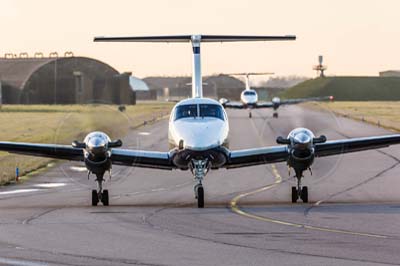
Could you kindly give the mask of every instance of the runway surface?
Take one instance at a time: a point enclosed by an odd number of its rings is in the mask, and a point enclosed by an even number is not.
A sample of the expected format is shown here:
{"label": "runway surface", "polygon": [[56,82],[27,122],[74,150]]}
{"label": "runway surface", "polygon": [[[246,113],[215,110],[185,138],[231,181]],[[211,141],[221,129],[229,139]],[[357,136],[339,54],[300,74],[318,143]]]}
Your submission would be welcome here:
{"label": "runway surface", "polygon": [[[95,187],[94,179],[88,180],[82,164],[68,162],[58,165],[20,185],[0,188],[0,265],[224,265],[400,265],[400,145],[384,149],[316,159],[312,175],[305,173],[304,185],[308,185],[310,204],[290,203],[291,186],[295,184],[294,178],[289,178],[285,164],[265,165],[233,170],[210,171],[204,183],[206,208],[198,210],[195,205],[191,172],[154,170],[114,166],[112,181],[107,180],[106,186],[110,191],[110,206],[90,207],[90,190]],[[344,118],[338,118],[329,113],[313,111],[295,105],[279,109],[279,119],[273,119],[271,110],[255,110],[250,120],[246,111],[240,110],[229,111],[231,149],[247,148],[274,145],[277,135],[287,135],[291,129],[300,126],[308,127],[317,135],[324,134],[330,139],[387,134],[383,129]],[[167,124],[165,120],[133,131],[124,139],[125,147],[167,151]]]}

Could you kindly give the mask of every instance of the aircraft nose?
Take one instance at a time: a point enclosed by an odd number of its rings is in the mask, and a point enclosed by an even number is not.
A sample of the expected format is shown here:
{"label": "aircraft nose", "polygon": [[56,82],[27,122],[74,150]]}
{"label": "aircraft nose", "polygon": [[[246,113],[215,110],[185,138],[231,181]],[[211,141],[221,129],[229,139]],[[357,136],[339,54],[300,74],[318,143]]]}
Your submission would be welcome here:
{"label": "aircraft nose", "polygon": [[222,121],[209,121],[205,124],[201,119],[195,123],[191,123],[189,127],[181,127],[180,133],[180,137],[184,142],[184,146],[186,149],[197,150],[206,150],[213,147],[220,145],[220,140],[222,133]]}

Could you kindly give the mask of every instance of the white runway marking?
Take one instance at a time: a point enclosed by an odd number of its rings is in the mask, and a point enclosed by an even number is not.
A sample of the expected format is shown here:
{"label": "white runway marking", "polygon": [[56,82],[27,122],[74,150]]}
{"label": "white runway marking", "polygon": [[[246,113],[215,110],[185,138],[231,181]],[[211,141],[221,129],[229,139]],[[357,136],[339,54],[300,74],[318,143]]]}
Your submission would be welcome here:
{"label": "white runway marking", "polygon": [[16,190],[6,191],[0,192],[0,195],[6,195],[15,194],[26,193],[39,191],[39,189],[20,189]]}
{"label": "white runway marking", "polygon": [[80,172],[84,172],[87,171],[86,167],[76,166],[71,166],[70,169],[74,171]]}
{"label": "white runway marking", "polygon": [[66,183],[45,183],[41,184],[36,184],[35,187],[46,188],[52,188],[61,187],[66,185]]}
{"label": "white runway marking", "polygon": [[147,136],[151,134],[150,132],[139,132],[138,135],[140,135]]}
{"label": "white runway marking", "polygon": [[5,258],[0,257],[0,263],[8,265],[19,266],[46,266],[50,264],[44,263],[36,262],[21,260]]}

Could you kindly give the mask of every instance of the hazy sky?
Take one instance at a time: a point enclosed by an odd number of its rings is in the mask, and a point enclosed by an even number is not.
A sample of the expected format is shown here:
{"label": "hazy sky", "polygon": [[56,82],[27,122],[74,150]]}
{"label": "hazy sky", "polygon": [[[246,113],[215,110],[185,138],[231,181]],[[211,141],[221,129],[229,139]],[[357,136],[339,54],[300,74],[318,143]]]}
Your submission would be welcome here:
{"label": "hazy sky", "polygon": [[152,75],[182,75],[191,73],[191,47],[187,44],[92,43],[93,36],[134,35],[195,34],[243,34],[278,35],[295,34],[298,39],[292,42],[215,44],[202,44],[202,65],[204,74],[237,72],[273,71],[278,75],[298,75],[315,76],[312,66],[316,64],[318,55],[322,54],[328,67],[327,75],[377,75],[380,70],[400,69],[400,1],[396,0],[314,0],[284,0],[276,1],[262,0],[256,1],[218,0],[158,0],[115,0],[111,1],[91,0],[70,0],[66,1],[42,0],[0,0],[0,14],[1,36],[0,55],[9,52],[17,53],[24,52],[33,53],[39,50],[43,53],[73,51],[76,55],[92,57],[105,61],[120,71],[132,71],[134,75],[141,77]]}

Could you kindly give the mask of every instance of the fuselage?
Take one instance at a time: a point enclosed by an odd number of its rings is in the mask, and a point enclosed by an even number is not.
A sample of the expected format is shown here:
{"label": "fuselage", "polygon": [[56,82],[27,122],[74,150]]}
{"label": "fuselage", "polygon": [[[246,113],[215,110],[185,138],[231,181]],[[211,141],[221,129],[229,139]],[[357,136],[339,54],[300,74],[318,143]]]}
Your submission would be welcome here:
{"label": "fuselage", "polygon": [[206,98],[191,98],[180,102],[174,107],[170,115],[168,135],[170,148],[176,150],[174,161],[180,168],[186,168],[191,159],[198,158],[207,159],[212,163],[212,167],[218,167],[225,163],[227,154],[223,154],[228,146],[229,123],[227,115],[222,105],[217,101]]}
{"label": "fuselage", "polygon": [[240,98],[243,105],[248,108],[252,108],[257,104],[258,100],[258,96],[256,91],[251,89],[247,89],[243,91],[242,92]]}

